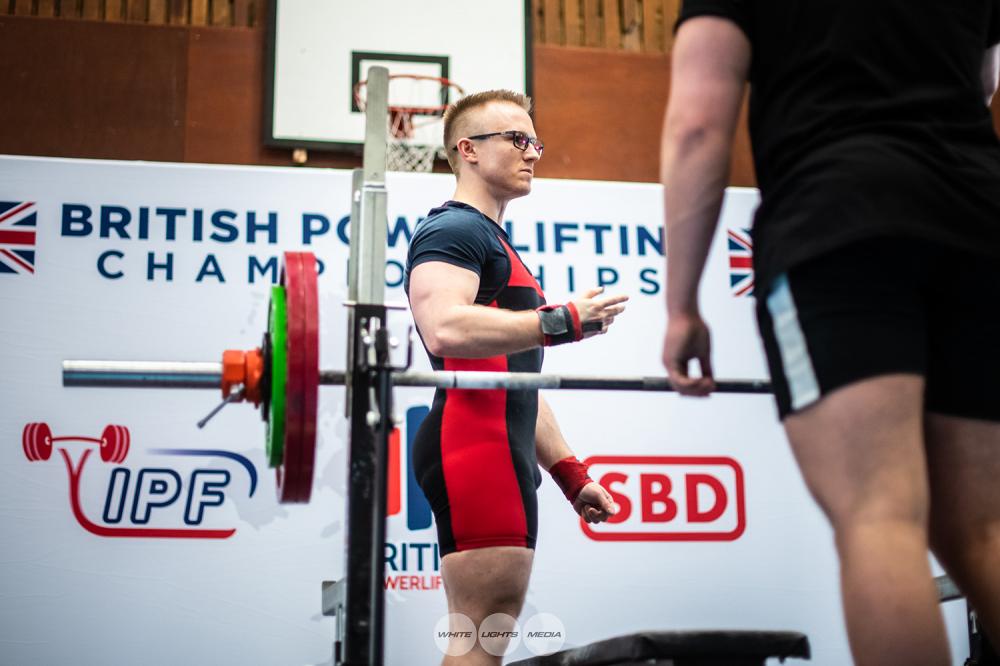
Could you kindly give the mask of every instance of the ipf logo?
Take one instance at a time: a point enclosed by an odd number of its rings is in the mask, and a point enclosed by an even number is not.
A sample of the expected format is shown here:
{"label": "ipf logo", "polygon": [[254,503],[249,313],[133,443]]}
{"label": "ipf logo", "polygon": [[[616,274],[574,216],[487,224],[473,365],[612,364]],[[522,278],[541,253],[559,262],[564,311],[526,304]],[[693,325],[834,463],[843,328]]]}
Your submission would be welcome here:
{"label": "ipf logo", "polygon": [[[70,505],[77,522],[90,533],[103,537],[222,539],[232,537],[236,529],[200,529],[208,509],[223,505],[232,476],[229,469],[194,468],[185,480],[177,470],[163,466],[134,469],[122,465],[131,450],[131,434],[125,426],[107,425],[99,438],[82,436],[54,436],[46,423],[28,423],[22,432],[22,448],[29,462],[47,461],[56,447],[63,459],[69,476]],[[101,522],[93,521],[84,510],[81,495],[84,468],[94,450],[95,444],[102,462],[120,465],[110,470]],[[249,478],[249,498],[255,494],[258,474],[251,462],[243,456],[229,451],[198,449],[152,449],[148,452],[157,456],[184,457],[219,457],[233,461],[245,470]],[[75,463],[68,447],[69,442],[85,447]],[[151,522],[173,526],[150,526]]]}

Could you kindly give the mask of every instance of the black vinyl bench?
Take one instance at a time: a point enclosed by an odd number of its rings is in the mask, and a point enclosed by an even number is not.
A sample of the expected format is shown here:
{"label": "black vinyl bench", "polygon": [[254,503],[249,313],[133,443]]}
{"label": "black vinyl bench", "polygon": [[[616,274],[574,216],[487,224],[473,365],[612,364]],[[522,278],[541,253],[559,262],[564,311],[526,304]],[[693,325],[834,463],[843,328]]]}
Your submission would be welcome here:
{"label": "black vinyl bench", "polygon": [[810,659],[810,647],[806,635],[795,632],[754,631],[646,631],[613,638],[547,655],[514,662],[508,666],[764,666],[766,659],[775,657],[783,661],[788,657]]}

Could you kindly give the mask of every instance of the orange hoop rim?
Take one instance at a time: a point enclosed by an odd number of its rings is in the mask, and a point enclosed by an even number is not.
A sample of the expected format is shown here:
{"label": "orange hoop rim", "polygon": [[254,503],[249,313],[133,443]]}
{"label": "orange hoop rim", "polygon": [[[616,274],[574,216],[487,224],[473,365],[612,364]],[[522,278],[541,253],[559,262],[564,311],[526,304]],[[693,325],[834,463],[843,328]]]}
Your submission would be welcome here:
{"label": "orange hoop rim", "polygon": [[[408,106],[388,105],[388,113],[392,116],[402,116],[425,115],[432,116],[441,114],[448,108],[448,104],[426,106]],[[455,83],[444,77],[405,73],[403,74],[389,74],[389,80],[398,79],[405,79],[431,81],[438,81],[441,85],[455,89],[459,95],[464,95],[465,91],[459,84]],[[366,106],[366,99],[361,96],[361,91],[367,84],[368,80],[364,79],[356,84],[354,88],[354,100],[359,110],[363,112]]]}

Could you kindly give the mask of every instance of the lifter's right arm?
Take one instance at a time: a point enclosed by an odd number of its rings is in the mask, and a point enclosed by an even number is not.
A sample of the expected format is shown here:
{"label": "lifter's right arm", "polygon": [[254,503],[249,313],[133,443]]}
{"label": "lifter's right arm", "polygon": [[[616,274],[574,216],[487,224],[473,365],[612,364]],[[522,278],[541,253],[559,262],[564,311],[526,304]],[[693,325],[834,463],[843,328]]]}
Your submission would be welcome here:
{"label": "lifter's right arm", "polygon": [[[545,343],[539,316],[535,310],[515,311],[474,304],[479,287],[479,276],[473,271],[440,261],[428,261],[415,266],[410,275],[409,298],[414,320],[429,351],[436,356],[454,358],[482,358],[528,350]],[[624,307],[627,296],[600,296],[602,290],[592,290],[573,302],[582,322],[600,322],[601,326],[583,333],[584,337],[604,333]]]}
{"label": "lifter's right arm", "polygon": [[445,262],[429,261],[418,265],[411,271],[409,293],[411,310],[424,342],[430,352],[439,357],[462,358],[481,358],[527,350],[542,345],[543,339],[539,317],[534,310],[513,311],[474,304],[479,286],[479,276],[474,272]]}

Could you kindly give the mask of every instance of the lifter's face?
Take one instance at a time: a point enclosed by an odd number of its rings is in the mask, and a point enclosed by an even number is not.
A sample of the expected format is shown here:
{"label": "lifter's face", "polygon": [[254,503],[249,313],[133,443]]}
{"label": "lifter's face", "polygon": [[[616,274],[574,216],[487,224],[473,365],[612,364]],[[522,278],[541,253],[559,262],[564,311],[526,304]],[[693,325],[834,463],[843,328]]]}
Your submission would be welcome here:
{"label": "lifter's face", "polygon": [[[539,158],[538,152],[530,145],[523,151],[516,148],[509,137],[495,136],[485,139],[470,141],[462,139],[460,149],[467,158],[467,163],[462,165],[463,172],[472,172],[472,177],[478,177],[498,198],[511,199],[529,194],[535,166]],[[512,130],[523,132],[532,137],[536,136],[532,120],[526,111],[516,104],[505,102],[492,102],[474,111],[467,126],[465,137]]]}

